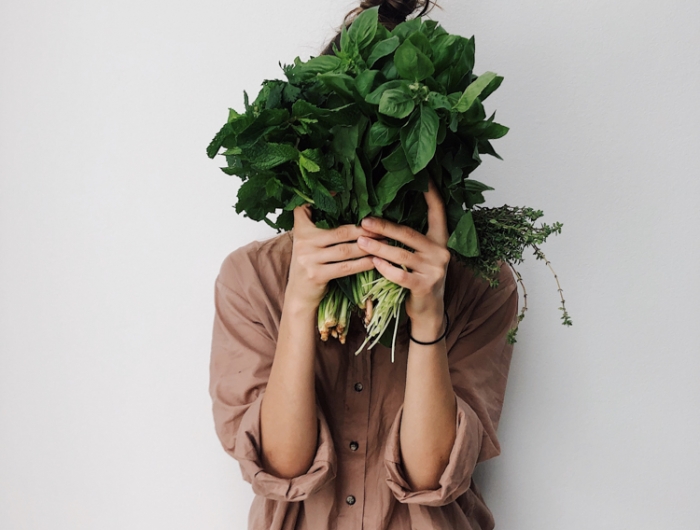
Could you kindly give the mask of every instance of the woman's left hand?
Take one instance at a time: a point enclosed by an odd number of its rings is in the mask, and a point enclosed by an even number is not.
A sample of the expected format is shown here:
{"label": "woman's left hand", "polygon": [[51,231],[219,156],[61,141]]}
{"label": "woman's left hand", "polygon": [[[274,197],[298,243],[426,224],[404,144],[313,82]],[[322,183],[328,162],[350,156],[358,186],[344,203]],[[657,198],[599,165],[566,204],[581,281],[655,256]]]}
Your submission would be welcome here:
{"label": "woman's left hand", "polygon": [[[374,217],[365,217],[361,223],[362,227],[369,231],[397,241],[414,250],[414,252],[373,239],[364,237],[358,238],[357,243],[360,248],[373,255],[374,266],[387,279],[410,290],[405,306],[407,315],[413,324],[417,322],[443,321],[445,279],[451,254],[447,247],[448,233],[444,203],[433,181],[429,178],[429,189],[424,195],[428,208],[428,232],[424,235],[411,228],[387,220]],[[410,272],[391,264],[406,265]]]}

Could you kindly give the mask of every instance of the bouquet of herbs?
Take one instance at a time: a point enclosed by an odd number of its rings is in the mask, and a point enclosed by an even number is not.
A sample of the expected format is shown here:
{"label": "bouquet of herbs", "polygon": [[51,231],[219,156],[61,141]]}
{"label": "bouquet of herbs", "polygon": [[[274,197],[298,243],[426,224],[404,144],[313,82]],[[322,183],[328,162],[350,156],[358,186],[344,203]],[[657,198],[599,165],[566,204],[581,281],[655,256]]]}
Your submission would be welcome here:
{"label": "bouquet of herbs", "polygon": [[[494,121],[495,113],[487,118],[483,103],[500,85],[503,78],[491,72],[474,75],[474,39],[447,33],[436,21],[414,18],[388,30],[378,22],[378,7],[367,9],[341,31],[340,48],[333,46],[334,55],[323,55],[281,67],[287,80],[265,80],[252,104],[244,90],[244,113],[229,109],[228,120],[206,148],[210,159],[221,153],[227,160],[223,172],[243,179],[237,195],[236,211],[281,231],[293,228],[293,208],[310,202],[316,227],[329,228],[360,221],[367,215],[382,217],[425,233],[428,209],[423,196],[432,177],[445,203],[450,236],[448,246],[454,256],[495,288],[502,261],[509,264],[523,289],[525,301],[517,319],[519,324],[527,307],[524,283],[512,264],[521,262],[524,249],[528,247],[552,269],[539,247],[551,233],[560,233],[562,224],[534,226],[542,211],[521,207],[482,208],[483,192],[494,189],[469,177],[486,153],[500,159],[491,142],[507,134],[508,128]],[[393,348],[407,290],[387,280],[374,270],[332,281],[318,309],[318,329],[323,341],[333,336],[344,343],[352,310],[363,311],[367,337],[356,354],[371,340],[370,348],[378,342]],[[563,324],[571,325],[558,282]],[[517,325],[508,334],[508,343],[514,343]]]}

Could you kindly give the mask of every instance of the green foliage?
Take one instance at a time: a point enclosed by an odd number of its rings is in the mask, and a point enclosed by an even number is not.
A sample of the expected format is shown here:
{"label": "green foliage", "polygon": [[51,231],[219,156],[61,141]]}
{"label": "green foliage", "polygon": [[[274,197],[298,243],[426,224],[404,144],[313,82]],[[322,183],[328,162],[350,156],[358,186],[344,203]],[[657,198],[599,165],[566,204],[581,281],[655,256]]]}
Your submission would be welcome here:
{"label": "green foliage", "polygon": [[280,65],[287,80],[265,80],[252,104],[244,91],[244,113],[229,108],[227,120],[206,149],[210,159],[220,153],[226,160],[225,173],[242,179],[235,210],[255,220],[261,220],[280,231],[292,228],[292,209],[305,202],[311,203],[314,221],[320,228],[356,223],[369,214],[385,217],[425,233],[427,209],[423,195],[431,176],[444,200],[448,215],[449,247],[458,258],[492,281],[496,277],[499,259],[511,263],[521,259],[523,248],[541,243],[556,228],[535,230],[531,224],[538,212],[528,209],[489,209],[476,207],[485,202],[483,192],[494,189],[470,178],[485,154],[501,159],[489,141],[505,136],[509,128],[495,122],[495,113],[488,119],[482,102],[500,86],[504,78],[492,72],[474,75],[474,39],[448,34],[437,22],[415,18],[398,25],[390,32],[378,22],[378,6],[363,11],[348,28],[342,27],[339,49],[334,45],[335,55],[314,57],[303,63],[297,56],[291,65]]}

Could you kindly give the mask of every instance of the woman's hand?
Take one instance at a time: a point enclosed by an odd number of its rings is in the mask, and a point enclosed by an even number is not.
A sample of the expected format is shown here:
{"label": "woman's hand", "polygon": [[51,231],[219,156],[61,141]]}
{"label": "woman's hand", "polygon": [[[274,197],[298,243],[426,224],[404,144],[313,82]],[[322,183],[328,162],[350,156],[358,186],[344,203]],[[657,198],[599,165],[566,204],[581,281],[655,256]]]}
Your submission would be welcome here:
{"label": "woman's hand", "polygon": [[294,208],[293,247],[286,296],[306,306],[317,307],[325,294],[328,282],[332,279],[347,276],[374,268],[374,264],[367,251],[360,249],[357,244],[358,237],[363,236],[370,238],[380,237],[366,229],[350,224],[331,229],[323,229],[316,227],[311,218],[311,209],[309,204]]}
{"label": "woman's hand", "polygon": [[[415,250],[414,252],[387,244],[365,236],[359,237],[358,242],[359,248],[373,255],[374,266],[387,279],[410,290],[406,303],[406,312],[411,321],[413,330],[416,322],[436,322],[439,330],[443,321],[445,279],[451,255],[447,247],[448,236],[447,223],[444,203],[432,179],[429,179],[429,191],[424,193],[428,208],[428,229],[426,236],[408,227],[383,219],[368,217],[362,220],[361,226],[373,233],[374,237],[382,236],[398,241]],[[410,272],[391,264],[406,265]]]}

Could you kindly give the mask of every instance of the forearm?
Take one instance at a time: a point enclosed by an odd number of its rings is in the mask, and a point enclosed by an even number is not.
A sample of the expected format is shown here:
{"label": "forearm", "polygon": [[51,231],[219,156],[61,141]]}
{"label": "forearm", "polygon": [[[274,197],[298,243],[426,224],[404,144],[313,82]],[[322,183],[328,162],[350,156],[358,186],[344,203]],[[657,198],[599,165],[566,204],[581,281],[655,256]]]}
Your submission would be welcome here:
{"label": "forearm", "polygon": [[[439,486],[438,481],[446,466],[455,437],[456,407],[456,398],[451,382],[445,343],[444,339],[433,345],[420,345],[410,340],[408,359],[404,403],[400,431],[400,442],[402,459],[408,483],[413,490],[435,489]],[[418,340],[430,341],[442,333],[444,324],[441,319],[430,318],[412,324],[411,333]]]}
{"label": "forearm", "polygon": [[305,473],[312,463],[316,448],[318,435],[314,377],[316,308],[286,297],[282,313],[276,350],[267,386],[261,406],[262,459],[264,468],[273,475],[285,478],[291,478]]}

